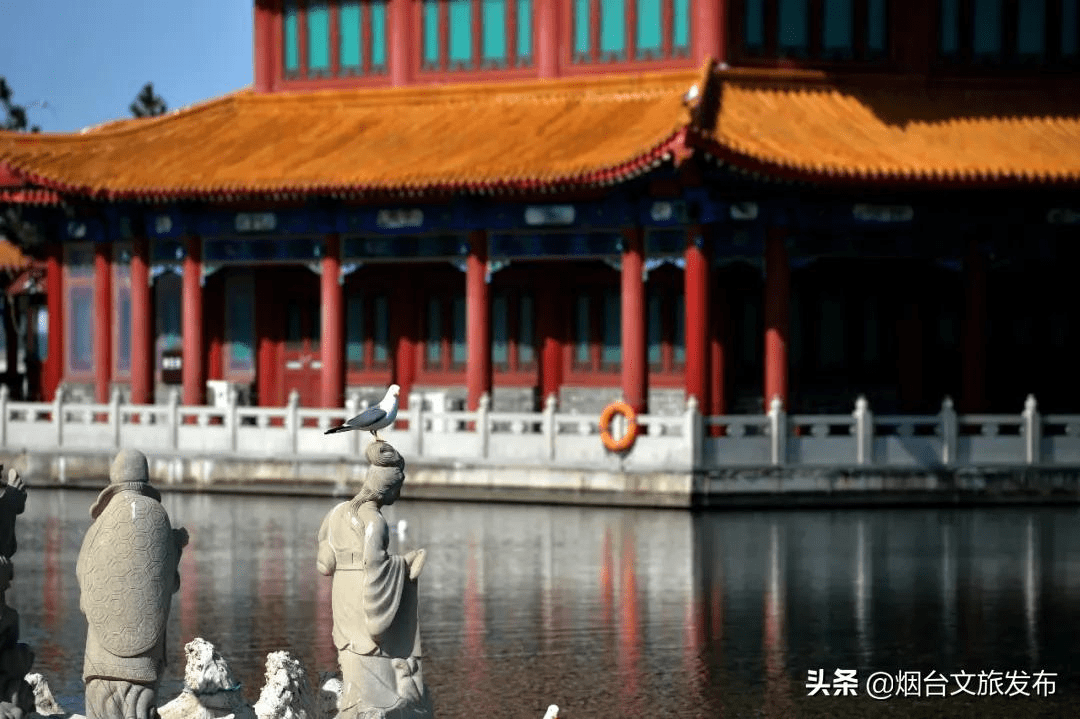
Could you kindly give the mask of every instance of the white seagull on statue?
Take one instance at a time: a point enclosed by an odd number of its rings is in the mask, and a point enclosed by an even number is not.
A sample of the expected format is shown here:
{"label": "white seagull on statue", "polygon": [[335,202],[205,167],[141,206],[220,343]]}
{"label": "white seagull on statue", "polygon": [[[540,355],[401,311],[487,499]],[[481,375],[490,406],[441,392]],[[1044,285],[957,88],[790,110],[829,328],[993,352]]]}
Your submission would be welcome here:
{"label": "white seagull on statue", "polygon": [[379,440],[377,431],[392,425],[396,418],[398,410],[398,398],[400,391],[400,387],[394,383],[388,389],[385,395],[379,404],[366,409],[356,416],[346,421],[343,425],[329,429],[323,434],[330,434],[352,430],[369,431],[375,439]]}

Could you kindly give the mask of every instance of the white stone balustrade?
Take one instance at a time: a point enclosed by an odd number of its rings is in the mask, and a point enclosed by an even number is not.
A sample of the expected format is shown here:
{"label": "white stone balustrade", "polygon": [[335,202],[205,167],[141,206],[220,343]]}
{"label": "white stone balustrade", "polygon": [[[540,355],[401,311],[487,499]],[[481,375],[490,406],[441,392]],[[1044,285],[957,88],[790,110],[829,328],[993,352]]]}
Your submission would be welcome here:
{"label": "white stone balustrade", "polygon": [[[548,397],[541,412],[494,412],[486,395],[476,411],[425,410],[415,394],[393,427],[379,432],[413,462],[432,465],[449,464],[639,471],[681,471],[774,466],[898,468],[926,469],[963,466],[1080,465],[1080,415],[1040,415],[1035,398],[1029,397],[1020,413],[958,415],[947,397],[939,413],[931,415],[878,415],[863,396],[857,399],[852,414],[789,415],[776,397],[765,415],[702,416],[693,397],[681,416],[646,414],[638,416],[638,438],[630,451],[620,454],[608,452],[601,443],[597,416],[558,412],[555,397]],[[0,447],[8,452],[75,454],[109,454],[127,446],[158,456],[213,457],[278,460],[358,457],[369,436],[359,431],[325,435],[324,430],[359,412],[362,404],[352,396],[341,410],[302,408],[295,393],[285,407],[239,407],[235,390],[224,407],[182,406],[175,391],[164,405],[125,405],[115,392],[108,404],[67,404],[60,394],[53,403],[14,402],[0,386]]]}

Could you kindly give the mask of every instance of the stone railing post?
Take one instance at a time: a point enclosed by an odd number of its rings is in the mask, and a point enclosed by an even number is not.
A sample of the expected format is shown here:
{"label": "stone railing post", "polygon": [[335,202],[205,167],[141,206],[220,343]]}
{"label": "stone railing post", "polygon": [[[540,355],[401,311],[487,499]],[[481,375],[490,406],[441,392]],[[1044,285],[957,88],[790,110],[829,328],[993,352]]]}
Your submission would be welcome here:
{"label": "stone railing post", "polygon": [[413,435],[415,450],[417,456],[423,456],[423,442],[424,428],[423,405],[423,398],[421,394],[417,392],[410,393],[409,401],[410,423],[410,431]]}
{"label": "stone railing post", "polygon": [[957,415],[950,397],[946,396],[943,401],[941,410],[939,415],[941,424],[943,443],[942,463],[947,466],[955,465],[957,459],[958,447],[958,436],[959,432]]}
{"label": "stone railing post", "polygon": [[113,440],[113,446],[117,448],[121,447],[121,426],[122,422],[120,409],[121,401],[121,395],[119,387],[114,387],[111,394],[110,399],[109,417],[111,425]]}
{"label": "stone railing post", "polygon": [[298,390],[294,389],[288,395],[286,411],[286,426],[289,436],[290,453],[296,455],[298,448],[299,412],[299,394]]}
{"label": "stone railing post", "polygon": [[856,449],[856,463],[860,465],[873,464],[873,451],[874,433],[873,416],[865,396],[861,395],[856,400],[853,416],[855,421]]}
{"label": "stone railing post", "polygon": [[238,411],[239,395],[238,390],[235,385],[230,384],[228,388],[225,418],[229,435],[229,447],[231,452],[236,452],[238,445]]}
{"label": "stone railing post", "polygon": [[690,470],[698,469],[702,463],[702,456],[704,429],[703,417],[699,410],[699,404],[696,396],[692,395],[687,399],[684,417],[684,426],[683,431],[687,454],[690,459]]}
{"label": "stone railing post", "polygon": [[56,445],[58,448],[63,446],[63,415],[64,411],[63,406],[64,389],[62,383],[57,389],[54,397],[52,415],[55,428],[55,433]]}
{"label": "stone railing post", "polygon": [[1034,395],[1029,394],[1026,399],[1022,415],[1025,453],[1025,463],[1030,464],[1038,464],[1041,460],[1041,418]]}
{"label": "stone railing post", "polygon": [[180,398],[180,392],[178,388],[174,386],[170,390],[168,398],[168,409],[170,440],[170,448],[174,450],[178,449],[178,441],[180,418],[180,412],[179,408]]}
{"label": "stone railing post", "polygon": [[8,411],[9,389],[6,384],[0,384],[0,446],[7,447],[8,427],[9,414]]}
{"label": "stone railing post", "polygon": [[543,430],[547,451],[548,460],[554,460],[556,455],[556,423],[555,419],[557,406],[557,399],[555,394],[551,393],[546,397],[543,410]]}
{"label": "stone railing post", "polygon": [[479,400],[476,418],[476,427],[480,440],[480,457],[486,459],[489,453],[490,429],[490,413],[491,399],[488,393],[484,391]]}
{"label": "stone railing post", "polygon": [[775,395],[771,401],[768,415],[769,421],[771,453],[771,461],[773,465],[781,465],[787,463],[787,437],[788,431],[786,414],[780,395]]}

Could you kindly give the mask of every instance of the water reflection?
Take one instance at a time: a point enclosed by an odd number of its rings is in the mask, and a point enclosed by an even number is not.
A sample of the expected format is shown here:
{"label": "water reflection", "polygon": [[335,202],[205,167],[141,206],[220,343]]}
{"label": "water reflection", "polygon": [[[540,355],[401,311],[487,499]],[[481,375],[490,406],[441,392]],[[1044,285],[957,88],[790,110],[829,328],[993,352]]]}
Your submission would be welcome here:
{"label": "water reflection", "polygon": [[[421,585],[422,628],[427,663],[425,668],[441,716],[539,717],[552,701],[573,717],[863,715],[872,709],[840,698],[806,697],[807,670],[1058,671],[1058,697],[1077,690],[1069,674],[1080,595],[1080,525],[1076,508],[698,513],[406,502],[387,509],[391,527],[407,519],[406,534],[391,533],[392,550],[430,549]],[[169,627],[169,676],[163,693],[179,692],[185,642],[201,635],[219,646],[253,701],[262,682],[267,652],[290,648],[316,676],[333,667],[329,580],[315,572],[315,538],[322,517],[335,503],[324,499],[167,495],[164,503],[175,521],[192,532],[181,564],[182,588]],[[37,668],[47,675],[68,710],[80,711],[82,649],[86,625],[79,611],[74,564],[85,531],[93,492],[32,490],[26,513],[20,517],[16,580],[8,599],[21,612],[24,637],[37,651]],[[996,715],[990,698],[963,704],[957,697],[934,709],[940,716],[975,708],[985,716],[1008,716],[1027,712],[1014,706]]]}

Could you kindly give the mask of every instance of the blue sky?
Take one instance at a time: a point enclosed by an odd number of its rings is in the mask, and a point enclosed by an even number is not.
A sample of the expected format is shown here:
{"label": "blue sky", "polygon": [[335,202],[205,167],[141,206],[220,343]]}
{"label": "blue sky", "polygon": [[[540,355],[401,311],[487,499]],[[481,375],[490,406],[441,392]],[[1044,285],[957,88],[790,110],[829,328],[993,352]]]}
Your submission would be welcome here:
{"label": "blue sky", "polygon": [[253,0],[0,0],[0,76],[5,77],[13,93],[12,101],[27,107],[29,120],[46,132],[69,132],[110,120],[130,116],[128,107],[144,84],[150,81],[171,110],[243,88],[253,83]]}

